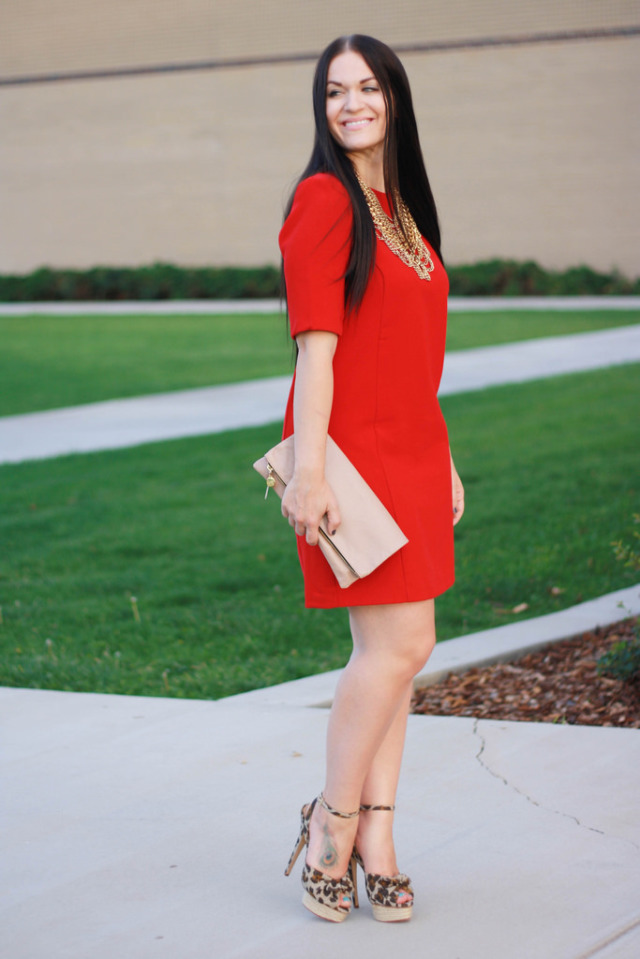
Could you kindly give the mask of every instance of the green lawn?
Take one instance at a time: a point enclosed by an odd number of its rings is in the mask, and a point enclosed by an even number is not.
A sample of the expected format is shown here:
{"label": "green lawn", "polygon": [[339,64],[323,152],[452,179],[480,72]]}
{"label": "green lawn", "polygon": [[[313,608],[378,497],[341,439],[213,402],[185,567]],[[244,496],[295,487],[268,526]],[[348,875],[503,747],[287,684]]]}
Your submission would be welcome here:
{"label": "green lawn", "polygon": [[564,335],[640,324],[640,310],[603,310],[588,311],[511,311],[450,313],[448,324],[447,349],[457,350],[559,335]]}
{"label": "green lawn", "polygon": [[232,382],[288,373],[292,368],[292,351],[283,316],[253,315],[232,316],[145,316],[0,318],[0,334],[4,348],[0,352],[0,416],[124,397]]}
{"label": "green lawn", "polygon": [[[278,438],[278,427],[270,426],[125,450],[0,467],[0,604],[0,683],[19,686],[189,697],[218,697],[343,665],[350,646],[344,611],[305,611],[292,531],[280,516],[275,496],[264,502],[262,483],[249,464]],[[518,619],[511,611],[519,603],[529,604],[522,616],[537,616],[633,583],[634,575],[613,559],[611,541],[631,538],[632,514],[640,511],[637,421],[639,366],[629,366],[444,398],[454,455],[467,489],[467,513],[457,532],[457,584],[437,602],[440,639]]]}
{"label": "green lawn", "polygon": [[[289,373],[292,367],[292,352],[282,315],[250,315],[222,316],[0,317],[0,415],[9,415],[116,398],[225,383]],[[447,348],[455,350],[532,338],[640,323],[640,311],[601,310],[578,312],[508,312],[451,314]]]}

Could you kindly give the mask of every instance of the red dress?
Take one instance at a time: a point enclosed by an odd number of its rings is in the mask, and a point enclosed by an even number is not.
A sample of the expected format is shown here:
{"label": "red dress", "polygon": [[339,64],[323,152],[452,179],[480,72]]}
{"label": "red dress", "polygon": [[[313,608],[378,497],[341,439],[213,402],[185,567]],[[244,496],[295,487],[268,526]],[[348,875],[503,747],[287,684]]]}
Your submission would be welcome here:
{"label": "red dress", "polygon": [[[454,580],[451,467],[447,431],[437,398],[444,360],[448,285],[447,274],[433,250],[434,269],[429,280],[422,279],[389,250],[383,240],[377,239],[375,268],[358,312],[345,319],[343,278],[349,256],[352,212],[349,196],[338,179],[329,174],[316,174],[299,184],[290,213],[280,233],[280,247],[283,254],[291,335],[311,330],[331,331],[339,335],[334,360],[334,393],[329,432],[399,524],[410,542],[369,575],[342,590],[320,550],[297,536],[307,607],[336,607],[412,602],[432,598],[449,588]],[[284,419],[284,438],[293,432],[293,383]],[[376,193],[388,213],[386,194]]]}

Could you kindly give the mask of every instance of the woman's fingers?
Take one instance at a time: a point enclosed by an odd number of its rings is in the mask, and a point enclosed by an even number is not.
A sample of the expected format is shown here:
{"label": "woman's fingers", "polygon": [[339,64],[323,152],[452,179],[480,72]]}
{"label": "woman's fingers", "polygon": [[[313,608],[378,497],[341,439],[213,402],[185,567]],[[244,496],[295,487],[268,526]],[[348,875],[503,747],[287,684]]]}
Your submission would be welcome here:
{"label": "woman's fingers", "polygon": [[298,536],[305,536],[307,543],[314,546],[318,544],[320,523],[330,534],[336,531],[340,524],[340,516],[336,501],[331,490],[326,486],[314,495],[301,495],[292,481],[288,486],[281,503],[281,511]]}
{"label": "woman's fingers", "polygon": [[464,501],[464,491],[461,483],[458,477],[458,481],[453,488],[453,522],[454,526],[459,522],[463,515],[465,506]]}
{"label": "woman's fingers", "polygon": [[455,526],[460,520],[464,512],[464,488],[451,457],[452,500],[453,512],[453,525]]}
{"label": "woman's fingers", "polygon": [[337,504],[334,499],[329,505],[326,513],[327,525],[327,529],[330,535],[334,535],[341,523],[341,516]]}
{"label": "woman's fingers", "polygon": [[316,545],[318,540],[318,522],[316,522],[301,509],[290,511],[284,499],[281,508],[282,515],[287,519],[290,525],[298,536],[305,536],[307,541],[311,545]]}
{"label": "woman's fingers", "polygon": [[319,537],[318,529],[318,525],[308,525],[303,531],[301,535],[305,535],[306,540],[309,545],[313,546],[317,545]]}

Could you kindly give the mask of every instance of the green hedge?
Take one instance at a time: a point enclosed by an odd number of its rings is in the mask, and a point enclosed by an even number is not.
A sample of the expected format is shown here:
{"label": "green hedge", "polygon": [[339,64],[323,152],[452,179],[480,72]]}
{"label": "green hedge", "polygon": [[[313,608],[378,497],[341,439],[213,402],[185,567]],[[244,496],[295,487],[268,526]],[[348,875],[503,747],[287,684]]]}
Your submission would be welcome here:
{"label": "green hedge", "polygon": [[545,270],[533,261],[520,262],[495,259],[475,264],[448,267],[452,294],[460,296],[537,296],[560,295],[621,295],[640,294],[640,278],[631,281],[616,271],[609,273],[599,273],[586,266],[573,267],[561,272]]}
{"label": "green hedge", "polygon": [[[98,267],[85,271],[42,268],[26,275],[0,275],[0,302],[147,300],[215,299],[247,299],[280,297],[280,270],[273,266],[252,268],[220,267],[187,268],[163,263],[156,263],[150,266],[136,268]],[[448,267],[452,296],[587,295],[640,294],[640,279],[629,280],[617,272],[599,273],[585,266],[574,267],[562,272],[546,271],[533,261],[523,262],[496,259],[475,264]]]}
{"label": "green hedge", "polygon": [[220,267],[188,268],[162,263],[156,263],[150,266],[136,268],[98,267],[85,271],[42,268],[24,276],[10,275],[0,276],[0,302],[154,300],[270,298],[280,296],[280,269],[270,266],[250,268]]}

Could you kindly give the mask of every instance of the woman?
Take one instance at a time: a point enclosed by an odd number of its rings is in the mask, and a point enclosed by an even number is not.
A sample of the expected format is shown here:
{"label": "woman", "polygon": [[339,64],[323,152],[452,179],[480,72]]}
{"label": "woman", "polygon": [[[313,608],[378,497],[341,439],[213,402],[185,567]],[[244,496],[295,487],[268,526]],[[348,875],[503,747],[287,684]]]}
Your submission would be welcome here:
{"label": "woman", "polygon": [[[356,900],[355,864],[362,865],[375,918],[385,921],[407,920],[411,915],[413,895],[409,878],[398,872],[392,834],[392,822],[413,678],[424,666],[435,643],[434,598],[453,583],[453,529],[464,509],[463,490],[450,454],[446,428],[436,396],[443,366],[448,282],[441,260],[438,219],[420,148],[408,81],[400,61],[388,47],[373,38],[357,35],[336,39],[319,58],[314,81],[315,141],[311,159],[298,184],[280,235],[290,324],[299,355],[285,419],[284,437],[295,431],[295,473],[282,499],[282,511],[296,531],[308,607],[348,606],[354,650],[338,685],[328,727],[326,781],[319,798],[303,808],[301,833],[286,872],[290,871],[301,849],[308,846],[303,870],[304,904],[317,915],[335,922],[345,919]],[[367,577],[342,590],[317,546],[319,522],[326,514],[330,530],[337,530],[341,520],[334,494],[323,475],[327,434],[337,442],[393,516],[410,542]]]}

